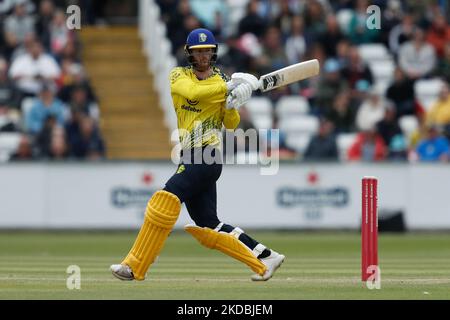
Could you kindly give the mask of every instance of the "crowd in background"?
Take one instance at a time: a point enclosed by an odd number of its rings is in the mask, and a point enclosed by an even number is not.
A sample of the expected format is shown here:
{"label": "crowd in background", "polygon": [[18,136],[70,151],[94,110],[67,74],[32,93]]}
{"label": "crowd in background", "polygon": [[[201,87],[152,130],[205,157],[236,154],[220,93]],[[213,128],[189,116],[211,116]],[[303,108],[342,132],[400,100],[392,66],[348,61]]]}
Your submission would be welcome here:
{"label": "crowd in background", "polygon": [[90,84],[81,59],[81,46],[76,31],[67,29],[65,11],[67,6],[66,1],[40,0],[42,1],[11,0],[0,2],[0,132],[22,132],[20,143],[17,151],[10,160],[57,159],[96,159],[103,158],[105,154],[105,146],[99,130],[99,121],[100,115],[95,94]]}
{"label": "crowd in background", "polygon": [[[322,68],[321,76],[265,94],[276,104],[280,97],[287,95],[300,95],[308,100],[310,107],[309,113],[321,119],[318,134],[312,138],[301,159],[310,160],[338,160],[336,135],[340,133],[358,133],[346,156],[351,161],[413,160],[434,161],[448,161],[450,157],[449,143],[450,133],[450,98],[448,85],[450,78],[450,44],[449,5],[447,1],[431,0],[416,1],[390,0],[369,1],[365,0],[340,0],[336,1],[320,0],[247,0],[245,15],[233,22],[232,8],[238,1],[164,0],[157,0],[172,44],[173,53],[181,65],[186,65],[183,48],[187,34],[194,28],[205,27],[213,31],[219,43],[219,65],[228,74],[235,72],[248,72],[258,76],[291,64],[310,59],[318,59]],[[395,59],[394,81],[381,93],[374,87],[374,76],[369,66],[361,58],[358,47],[368,43],[383,43]],[[425,108],[415,96],[414,85],[417,80],[440,77],[443,83],[438,100],[431,108]],[[399,126],[398,119],[405,115],[416,116],[420,127],[411,137],[406,137]],[[374,4],[381,8],[381,28],[367,29],[367,7]],[[345,27],[338,23],[337,14],[343,9],[352,9],[351,17]],[[247,128],[252,126],[245,110],[241,115]],[[281,141],[284,151],[295,153],[291,148]],[[226,47],[226,52],[220,55],[220,43]],[[274,118],[274,129],[277,122]]]}

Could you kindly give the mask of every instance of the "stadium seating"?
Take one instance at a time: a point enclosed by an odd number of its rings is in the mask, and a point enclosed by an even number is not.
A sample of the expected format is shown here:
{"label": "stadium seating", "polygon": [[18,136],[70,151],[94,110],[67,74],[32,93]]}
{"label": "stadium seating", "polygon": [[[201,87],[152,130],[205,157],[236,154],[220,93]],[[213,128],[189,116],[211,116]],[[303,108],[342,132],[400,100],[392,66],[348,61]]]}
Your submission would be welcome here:
{"label": "stadium seating", "polygon": [[19,145],[21,134],[19,133],[0,133],[0,162],[5,162],[9,160],[11,156],[17,149]]}
{"label": "stadium seating", "polygon": [[439,92],[443,84],[442,80],[438,78],[428,79],[420,80],[416,81],[414,87],[415,95],[417,99],[422,105],[426,110],[429,110],[434,102],[438,99]]}
{"label": "stadium seating", "polygon": [[287,135],[286,140],[286,144],[301,154],[303,154],[306,150],[311,139],[312,135],[308,133],[302,133],[292,132],[288,134]]}
{"label": "stadium seating", "polygon": [[370,62],[374,62],[386,60],[390,60],[392,59],[391,55],[387,49],[386,46],[380,43],[376,43],[372,44],[363,44],[358,46],[359,53],[363,61]]}
{"label": "stadium seating", "polygon": [[336,141],[338,150],[339,160],[343,161],[347,160],[347,152],[356,139],[357,133],[342,133],[337,135]]}
{"label": "stadium seating", "polygon": [[265,97],[252,97],[245,105],[245,106],[251,115],[264,115],[271,114],[272,110],[272,103],[269,98]]}
{"label": "stadium seating", "polygon": [[271,114],[256,114],[251,116],[251,119],[253,123],[257,129],[268,129],[272,128],[272,123],[273,123]]}
{"label": "stadium seating", "polygon": [[373,74],[375,81],[375,83],[385,83],[390,84],[388,83],[392,82],[395,68],[395,65],[392,59],[388,59],[384,60],[381,60],[374,62],[369,63],[369,67],[371,70]]}
{"label": "stadium seating", "polygon": [[280,119],[279,124],[279,128],[283,129],[285,132],[290,133],[295,132],[300,133],[304,133],[312,135],[317,133],[319,126],[319,120],[317,117],[308,115],[299,116]]}
{"label": "stadium seating", "polygon": [[419,126],[418,119],[413,115],[405,115],[399,118],[399,125],[403,133],[408,140],[411,137],[412,133],[417,130]]}
{"label": "stadium seating", "polygon": [[281,119],[282,118],[286,118],[294,116],[300,116],[309,113],[309,106],[308,101],[304,98],[300,96],[293,95],[291,96],[285,96],[281,98],[277,103],[275,108],[277,116]]}

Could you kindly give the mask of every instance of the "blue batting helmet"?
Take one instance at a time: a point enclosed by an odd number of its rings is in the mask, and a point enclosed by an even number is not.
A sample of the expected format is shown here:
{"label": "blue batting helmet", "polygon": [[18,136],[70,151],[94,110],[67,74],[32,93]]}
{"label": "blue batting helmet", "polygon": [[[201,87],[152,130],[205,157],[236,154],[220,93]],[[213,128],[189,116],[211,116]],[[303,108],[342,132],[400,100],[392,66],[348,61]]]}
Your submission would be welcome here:
{"label": "blue batting helmet", "polygon": [[185,52],[188,58],[189,63],[193,65],[193,59],[191,53],[191,49],[213,48],[213,55],[211,58],[211,64],[214,64],[217,58],[218,45],[212,32],[206,29],[202,28],[198,28],[190,32],[187,38],[185,48]]}
{"label": "blue batting helmet", "polygon": [[186,43],[186,48],[188,49],[205,48],[216,48],[217,46],[214,36],[211,31],[202,28],[198,28],[190,32],[190,33],[187,38]]}

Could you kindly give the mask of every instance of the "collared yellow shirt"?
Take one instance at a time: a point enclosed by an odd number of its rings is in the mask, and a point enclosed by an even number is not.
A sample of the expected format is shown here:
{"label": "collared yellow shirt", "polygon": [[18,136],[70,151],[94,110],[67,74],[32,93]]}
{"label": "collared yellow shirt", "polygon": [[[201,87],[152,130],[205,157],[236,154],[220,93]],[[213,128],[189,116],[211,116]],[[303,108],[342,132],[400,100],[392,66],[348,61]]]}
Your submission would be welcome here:
{"label": "collared yellow shirt", "polygon": [[179,132],[179,136],[181,147],[185,149],[210,145],[216,147],[220,147],[221,141],[221,130],[223,125],[228,129],[234,129],[238,126],[240,119],[239,112],[235,109],[226,110],[225,105],[227,94],[227,89],[226,82],[229,78],[214,66],[212,76],[200,81],[194,73],[192,67],[176,67],[170,73],[171,94],[177,118]]}

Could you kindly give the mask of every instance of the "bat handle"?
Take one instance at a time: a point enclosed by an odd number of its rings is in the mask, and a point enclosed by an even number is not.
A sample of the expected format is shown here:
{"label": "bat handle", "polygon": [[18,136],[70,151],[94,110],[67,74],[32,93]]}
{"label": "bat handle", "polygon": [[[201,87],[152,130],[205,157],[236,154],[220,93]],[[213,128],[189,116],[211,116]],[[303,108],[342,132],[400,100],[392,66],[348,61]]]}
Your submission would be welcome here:
{"label": "bat handle", "polygon": [[258,88],[261,92],[263,88],[263,80],[260,76],[259,81],[259,88]]}

